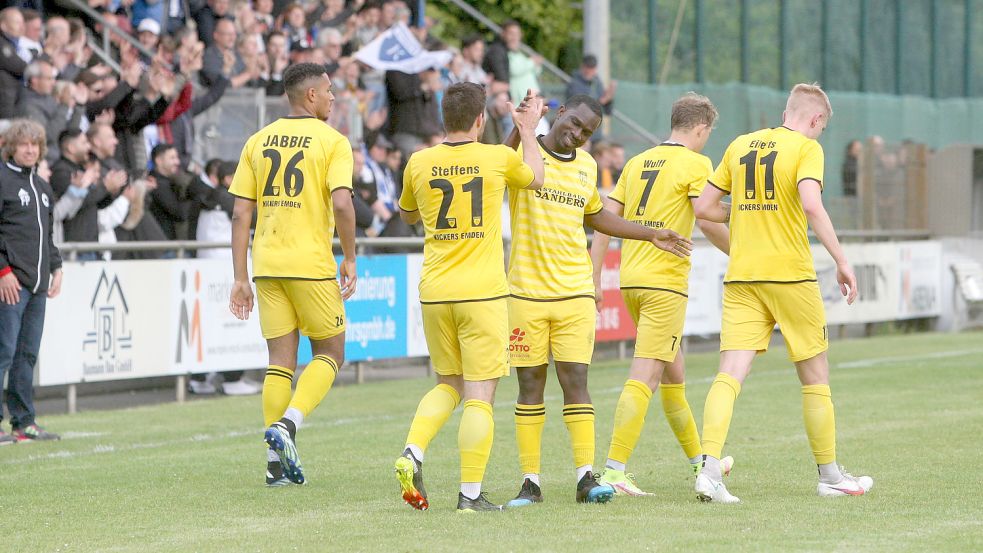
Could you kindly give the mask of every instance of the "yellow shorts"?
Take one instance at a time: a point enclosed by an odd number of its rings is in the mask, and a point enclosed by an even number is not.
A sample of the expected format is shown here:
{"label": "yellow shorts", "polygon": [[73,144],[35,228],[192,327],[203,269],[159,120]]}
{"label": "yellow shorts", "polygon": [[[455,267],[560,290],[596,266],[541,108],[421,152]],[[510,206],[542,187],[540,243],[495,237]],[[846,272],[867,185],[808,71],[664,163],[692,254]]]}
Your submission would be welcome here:
{"label": "yellow shorts", "polygon": [[422,304],[422,316],[427,345],[436,373],[444,376],[461,375],[468,381],[483,381],[509,376],[508,347],[509,343],[508,324],[508,309],[506,297],[492,300],[430,304]]}
{"label": "yellow shorts", "polygon": [[739,283],[725,284],[724,289],[721,340],[721,351],[738,350],[752,350],[763,352],[767,350],[775,323],[779,325],[786,344],[790,360],[796,362],[811,358],[829,349],[824,306],[818,283],[813,281],[800,283]]}
{"label": "yellow shorts", "polygon": [[323,340],[345,332],[345,317],[344,306],[337,280],[264,279],[255,280],[257,293],[260,323],[264,338],[269,339],[280,337],[299,329],[302,334],[314,340]]}
{"label": "yellow shorts", "polygon": [[558,300],[538,301],[509,297],[509,326],[511,330],[509,347],[512,367],[534,367],[547,363],[551,351],[556,361],[573,363],[590,364],[594,347],[596,320],[596,304],[592,297],[578,297]]}
{"label": "yellow shorts", "polygon": [[659,360],[668,363],[673,362],[678,354],[683,333],[688,297],[669,290],[633,289],[622,289],[622,294],[628,311],[637,327],[637,333],[634,357]]}

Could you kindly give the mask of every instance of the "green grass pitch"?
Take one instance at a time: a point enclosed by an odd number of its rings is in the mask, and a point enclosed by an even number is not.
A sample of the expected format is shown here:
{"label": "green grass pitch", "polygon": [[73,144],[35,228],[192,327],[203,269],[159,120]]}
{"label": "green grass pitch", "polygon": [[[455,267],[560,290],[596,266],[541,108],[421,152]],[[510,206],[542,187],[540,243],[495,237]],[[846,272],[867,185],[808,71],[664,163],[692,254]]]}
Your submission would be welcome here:
{"label": "green grass pitch", "polygon": [[[739,506],[703,505],[693,496],[691,472],[665,421],[655,396],[639,446],[628,467],[651,498],[616,498],[610,505],[579,505],[574,502],[574,477],[568,437],[562,421],[560,389],[552,376],[548,389],[543,465],[545,504],[505,513],[462,515],[455,512],[458,478],[456,440],[460,409],[428,450],[425,469],[432,510],[418,513],[402,503],[392,471],[417,402],[433,381],[419,379],[335,388],[301,431],[298,443],[309,484],[268,490],[263,485],[265,459],[259,397],[231,398],[45,418],[42,422],[67,436],[62,442],[25,444],[0,449],[0,506],[4,510],[5,550],[13,552],[310,551],[560,551],[983,551],[983,441],[983,333],[955,335],[921,334],[832,343],[833,395],[837,411],[839,461],[856,474],[871,474],[876,484],[868,497],[825,499],[815,496],[816,472],[803,430],[798,383],[781,347],[760,357],[738,400],[726,450],[738,460],[727,486],[745,502]],[[517,385],[513,377],[502,382],[495,405],[496,437],[484,487],[492,500],[504,502],[516,493],[519,483],[512,410]],[[600,363],[591,370],[591,389],[597,413],[597,467],[603,466],[617,398],[626,375],[627,361]],[[716,369],[716,354],[690,355],[688,397],[699,423],[706,392]]]}

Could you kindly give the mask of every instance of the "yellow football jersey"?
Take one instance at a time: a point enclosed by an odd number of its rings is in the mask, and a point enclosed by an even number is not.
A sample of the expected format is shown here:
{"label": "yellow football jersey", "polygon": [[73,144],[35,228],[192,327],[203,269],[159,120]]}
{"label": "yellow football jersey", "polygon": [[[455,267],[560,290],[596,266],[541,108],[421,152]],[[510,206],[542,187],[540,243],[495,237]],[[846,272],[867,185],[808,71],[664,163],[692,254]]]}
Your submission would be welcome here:
{"label": "yellow football jersey", "polygon": [[544,186],[538,190],[510,190],[509,201],[512,237],[508,278],[511,294],[516,297],[534,299],[559,299],[580,296],[594,296],[592,268],[584,225],[584,216],[598,213],[603,207],[597,188],[597,163],[587,151],[577,149],[567,158],[546,149],[540,142],[539,150],[544,159]]}
{"label": "yellow football jersey", "polygon": [[253,270],[254,278],[283,278],[324,280],[336,278],[337,268],[332,250],[335,223],[330,192],[342,188],[352,189],[353,167],[352,149],[346,137],[315,117],[291,116],[278,119],[253,135],[245,144],[230,189],[231,194],[257,202],[257,220],[252,249]]}
{"label": "yellow football jersey", "polygon": [[[663,143],[640,154],[629,160],[609,198],[624,205],[624,217],[629,221],[654,229],[669,228],[690,239],[695,222],[695,217],[691,198],[698,198],[713,170],[710,159],[677,143]],[[625,239],[622,249],[620,280],[621,288],[646,288],[663,289],[687,295],[691,262],[689,257],[681,258],[659,249],[649,242]]]}
{"label": "yellow football jersey", "polygon": [[424,261],[419,288],[421,303],[433,303],[482,300],[507,296],[509,292],[505,276],[501,221],[501,210],[505,188],[525,188],[535,180],[533,171],[514,150],[502,145],[488,145],[475,142],[441,144],[418,152],[410,157],[404,172],[404,185],[399,201],[399,207],[405,211],[420,211],[425,231]]}
{"label": "yellow football jersey", "polygon": [[822,184],[824,173],[824,153],[818,142],[785,127],[776,127],[740,136],[730,144],[709,183],[732,195],[730,227],[730,258],[725,282],[798,282],[816,280],[816,274],[807,236],[807,221],[798,191],[798,183],[805,179],[813,179]]}

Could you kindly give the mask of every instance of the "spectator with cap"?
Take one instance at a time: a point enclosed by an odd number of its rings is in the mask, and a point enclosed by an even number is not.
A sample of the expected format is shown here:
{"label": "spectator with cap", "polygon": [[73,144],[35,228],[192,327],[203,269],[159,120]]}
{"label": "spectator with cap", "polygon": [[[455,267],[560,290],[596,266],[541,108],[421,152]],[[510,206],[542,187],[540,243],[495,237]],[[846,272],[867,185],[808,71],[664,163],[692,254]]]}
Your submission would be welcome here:
{"label": "spectator with cap", "polygon": [[44,156],[47,142],[41,124],[24,119],[13,122],[5,136],[0,167],[0,276],[0,383],[7,375],[6,400],[12,431],[9,435],[0,428],[0,446],[30,440],[56,440],[60,437],[37,425],[33,400],[34,368],[37,362],[45,318],[46,301],[59,295],[62,281],[62,260],[53,239],[53,192],[47,182],[36,173],[36,168]]}
{"label": "spectator with cap", "polygon": [[[156,53],[160,42],[161,26],[159,22],[153,19],[146,18],[141,21],[137,27],[137,39],[140,44],[151,53]],[[152,56],[141,51],[140,56],[141,60],[145,65],[149,65],[152,60]]]}
{"label": "spectator with cap", "polygon": [[613,108],[613,102],[617,84],[614,80],[606,88],[599,75],[597,58],[592,54],[587,54],[583,58],[580,68],[574,73],[566,89],[566,98],[582,94],[597,99],[604,109],[604,114],[610,114]]}
{"label": "spectator with cap", "polygon": [[23,16],[17,8],[10,7],[0,10],[0,119],[10,119],[16,116],[18,112],[15,108],[18,98],[18,92],[21,88],[21,81],[28,65],[18,54],[18,44],[24,30],[24,21]]}
{"label": "spectator with cap", "polygon": [[410,236],[412,232],[399,216],[397,203],[401,190],[395,174],[388,162],[389,154],[397,148],[384,135],[378,134],[369,150],[369,155],[365,162],[365,167],[362,173],[362,178],[366,183],[371,182],[375,190],[376,199],[370,206],[376,215],[373,227],[377,236]]}

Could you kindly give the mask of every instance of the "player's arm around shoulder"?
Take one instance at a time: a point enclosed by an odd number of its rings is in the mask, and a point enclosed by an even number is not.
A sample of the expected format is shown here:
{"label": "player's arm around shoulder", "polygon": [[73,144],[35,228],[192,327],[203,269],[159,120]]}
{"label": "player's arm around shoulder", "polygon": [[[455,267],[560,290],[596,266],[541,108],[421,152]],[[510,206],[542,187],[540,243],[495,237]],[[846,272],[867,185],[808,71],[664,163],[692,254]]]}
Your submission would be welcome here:
{"label": "player's arm around shoulder", "polygon": [[[603,299],[603,292],[601,286],[601,279],[604,260],[606,256],[610,241],[610,236],[600,231],[595,229],[592,240],[590,254],[593,270],[593,280],[595,291],[595,300],[596,306],[599,312],[602,305]],[[624,205],[620,202],[608,196],[603,199],[603,209],[616,215],[622,218],[624,211]]]}

